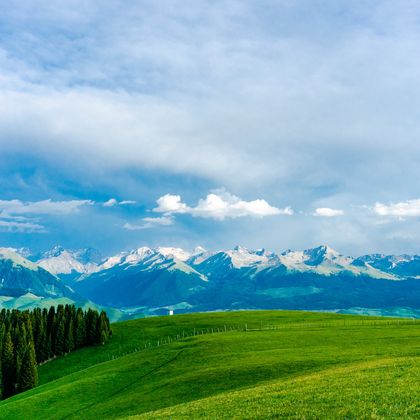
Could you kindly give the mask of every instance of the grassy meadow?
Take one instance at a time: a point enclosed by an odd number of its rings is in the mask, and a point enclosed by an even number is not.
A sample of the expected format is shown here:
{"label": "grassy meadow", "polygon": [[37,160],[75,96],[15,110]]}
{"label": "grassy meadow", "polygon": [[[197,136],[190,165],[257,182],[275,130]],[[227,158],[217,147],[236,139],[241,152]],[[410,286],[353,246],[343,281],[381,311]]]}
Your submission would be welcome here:
{"label": "grassy meadow", "polygon": [[106,345],[82,349],[39,367],[40,386],[0,403],[0,418],[10,419],[117,418],[279,418],[419,418],[420,330],[418,321],[290,311],[241,311],[149,318],[113,324],[113,337]]}

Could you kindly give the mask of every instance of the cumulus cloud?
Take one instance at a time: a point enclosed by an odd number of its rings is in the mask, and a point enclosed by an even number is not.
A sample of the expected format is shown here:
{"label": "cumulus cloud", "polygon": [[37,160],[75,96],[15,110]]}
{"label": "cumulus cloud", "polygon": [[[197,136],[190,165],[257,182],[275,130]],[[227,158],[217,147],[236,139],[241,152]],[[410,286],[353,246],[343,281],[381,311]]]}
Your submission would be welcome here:
{"label": "cumulus cloud", "polygon": [[331,208],[324,207],[320,208],[317,208],[313,214],[314,216],[319,217],[333,217],[340,216],[344,215],[344,211],[339,209],[333,209]]}
{"label": "cumulus cloud", "polygon": [[374,205],[373,210],[374,213],[380,216],[388,216],[401,218],[408,217],[416,217],[420,216],[420,199],[413,199],[402,202],[394,203],[387,205],[379,202]]}
{"label": "cumulus cloud", "polygon": [[286,207],[282,209],[270,205],[266,200],[260,199],[249,201],[245,201],[236,196],[226,192],[222,191],[216,193],[210,193],[204,198],[199,200],[195,207],[191,207],[181,201],[181,197],[177,195],[166,194],[157,200],[158,206],[153,211],[168,214],[182,214],[187,213],[195,217],[210,218],[221,220],[228,218],[235,218],[247,216],[260,217],[280,215],[293,215],[293,211],[291,207]]}
{"label": "cumulus cloud", "polygon": [[157,201],[158,206],[152,210],[161,213],[185,213],[190,210],[186,204],[182,202],[180,195],[165,194],[164,196],[160,197]]}
{"label": "cumulus cloud", "polygon": [[200,199],[197,206],[190,211],[193,216],[218,219],[222,220],[226,218],[234,218],[248,216],[260,217],[280,215],[293,215],[293,210],[289,207],[282,209],[272,206],[265,200],[259,199],[251,201],[245,201],[233,195],[228,194],[220,195],[211,193],[204,199]]}
{"label": "cumulus cloud", "polygon": [[160,217],[146,217],[141,219],[140,223],[128,223],[128,222],[123,225],[124,229],[133,231],[138,230],[142,230],[152,228],[158,226],[169,226],[173,224],[173,217],[167,215]]}

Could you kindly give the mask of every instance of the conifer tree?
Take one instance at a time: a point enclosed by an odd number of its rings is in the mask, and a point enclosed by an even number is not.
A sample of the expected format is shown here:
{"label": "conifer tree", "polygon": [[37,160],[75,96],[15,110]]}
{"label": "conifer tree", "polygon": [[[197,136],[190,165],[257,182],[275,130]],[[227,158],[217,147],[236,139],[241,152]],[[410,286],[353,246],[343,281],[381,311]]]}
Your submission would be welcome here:
{"label": "conifer tree", "polygon": [[5,336],[5,340],[3,346],[1,361],[2,369],[2,390],[3,398],[9,397],[15,394],[15,385],[16,377],[15,372],[14,353],[13,344],[10,331],[8,331]]}
{"label": "conifer tree", "polygon": [[64,348],[65,352],[70,352],[75,349],[74,348],[74,336],[73,319],[70,317],[67,321],[67,325],[65,331],[65,343]]}
{"label": "conifer tree", "polygon": [[48,360],[49,356],[48,344],[47,342],[46,329],[43,323],[42,322],[40,328],[36,341],[36,352],[35,350],[37,363],[41,363],[43,361]]}
{"label": "conifer tree", "polygon": [[77,311],[76,315],[75,330],[75,344],[76,348],[79,348],[86,344],[86,331],[85,320],[84,316],[83,311],[80,307]]}
{"label": "conifer tree", "polygon": [[59,356],[76,348],[91,344],[105,343],[111,337],[108,317],[103,310],[100,314],[95,310],[89,309],[85,312],[80,308],[76,309],[74,305],[58,305],[57,309],[52,307],[48,310],[35,309],[31,311],[7,310],[0,310],[0,386],[3,398],[11,396],[18,392],[24,391],[36,386],[38,381],[37,372],[37,365],[55,356]]}
{"label": "conifer tree", "polygon": [[54,353],[59,356],[64,354],[65,350],[65,327],[64,318],[60,317],[57,322],[58,325],[57,325],[55,341],[55,346]]}
{"label": "conifer tree", "polygon": [[27,344],[27,331],[24,323],[20,323],[14,330],[14,340],[13,338],[14,346],[14,359],[15,381],[17,384],[20,380],[21,368],[23,359],[25,355]]}
{"label": "conifer tree", "polygon": [[30,389],[38,385],[38,376],[35,358],[35,352],[33,342],[30,342],[27,347],[23,359],[21,369],[20,379],[19,384],[19,391],[25,391]]}
{"label": "conifer tree", "polygon": [[99,316],[98,323],[97,338],[99,344],[103,344],[108,340],[109,336],[109,325],[107,322],[107,318],[106,314],[103,310]]}

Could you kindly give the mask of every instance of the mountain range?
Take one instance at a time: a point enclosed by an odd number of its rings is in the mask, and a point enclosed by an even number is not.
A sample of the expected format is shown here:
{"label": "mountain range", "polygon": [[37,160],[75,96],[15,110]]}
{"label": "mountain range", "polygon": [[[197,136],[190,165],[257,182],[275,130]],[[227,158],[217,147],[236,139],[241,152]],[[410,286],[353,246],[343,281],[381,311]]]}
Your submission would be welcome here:
{"label": "mountain range", "polygon": [[288,250],[279,254],[262,249],[251,250],[238,246],[231,250],[211,252],[199,247],[191,251],[169,247],[143,247],[105,258],[97,251],[90,248],[79,250],[70,250],[57,246],[45,253],[33,255],[26,249],[16,250],[2,248],[0,253],[1,305],[12,304],[16,307],[16,299],[24,300],[29,306],[65,298],[88,305],[93,304],[115,309],[125,317],[161,314],[170,309],[180,312],[241,309],[272,309],[276,308],[322,310],[355,313],[373,313],[418,316],[420,308],[420,256],[371,254],[355,258],[345,256],[323,244],[318,247],[302,251]]}

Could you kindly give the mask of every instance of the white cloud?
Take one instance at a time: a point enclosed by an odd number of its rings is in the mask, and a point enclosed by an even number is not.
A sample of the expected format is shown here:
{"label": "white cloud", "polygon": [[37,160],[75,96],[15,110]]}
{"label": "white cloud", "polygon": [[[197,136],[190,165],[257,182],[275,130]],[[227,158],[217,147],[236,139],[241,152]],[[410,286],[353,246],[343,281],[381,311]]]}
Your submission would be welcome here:
{"label": "white cloud", "polygon": [[[398,185],[402,163],[412,179],[418,168],[414,158],[419,149],[416,99],[419,95],[419,54],[413,54],[418,44],[418,10],[405,6],[397,9],[388,2],[367,6],[347,2],[338,18],[330,1],[318,8],[310,2],[276,2],[269,17],[257,2],[185,2],[181,5],[133,4],[126,10],[113,0],[100,7],[94,0],[86,9],[64,4],[62,13],[50,6],[35,15],[29,13],[31,0],[12,7],[4,18],[20,26],[23,18],[27,32],[13,31],[0,44],[1,84],[0,146],[12,152],[24,150],[61,165],[65,163],[92,176],[91,169],[110,172],[135,168],[149,169],[202,177],[222,185],[253,185],[256,191],[265,182],[275,184],[310,187],[334,184],[344,185],[357,194],[365,184],[366,175],[370,176],[372,188],[382,186],[385,172],[393,185]],[[347,177],[350,167],[357,176]],[[61,32],[59,22],[70,32]],[[396,99],[391,103],[385,99],[391,96]],[[273,27],[272,20],[283,22]],[[408,147],[414,154],[403,153]],[[384,147],[376,148],[379,140]]]}
{"label": "white cloud", "polygon": [[127,205],[136,204],[136,201],[130,200],[126,200],[118,201],[118,200],[114,198],[110,198],[110,199],[103,203],[102,205],[105,207],[112,207],[120,205]]}
{"label": "white cloud", "polygon": [[123,225],[124,229],[133,231],[138,230],[140,230],[152,228],[156,226],[169,226],[173,224],[173,218],[170,216],[164,216],[160,217],[148,217],[141,219],[141,222],[137,224],[128,223],[128,222]]}
{"label": "white cloud", "polygon": [[233,195],[227,194],[220,195],[212,193],[208,195],[205,199],[200,199],[197,206],[189,211],[195,217],[213,218],[222,220],[226,218],[234,218],[248,216],[261,217],[279,215],[293,215],[293,210],[289,207],[280,209],[270,205],[265,200],[261,199],[250,201],[245,201]]}
{"label": "white cloud", "polygon": [[0,212],[6,215],[33,214],[39,215],[43,214],[52,215],[65,215],[80,211],[81,207],[94,204],[94,202],[90,200],[79,200],[57,201],[53,201],[50,199],[33,202],[25,202],[16,199],[12,200],[0,200]]}
{"label": "white cloud", "polygon": [[114,198],[112,198],[103,203],[103,206],[106,207],[112,207],[118,205],[118,201]]}
{"label": "white cloud", "polygon": [[169,214],[187,213],[195,217],[210,218],[221,220],[228,218],[235,218],[247,216],[260,217],[279,215],[293,215],[293,210],[289,207],[281,209],[270,205],[266,200],[258,199],[251,201],[245,201],[236,196],[220,190],[218,193],[210,193],[204,198],[199,200],[197,206],[191,207],[181,201],[181,197],[177,195],[166,194],[157,200],[158,206],[154,211]]}
{"label": "white cloud", "polygon": [[157,200],[158,207],[154,208],[153,211],[163,213],[184,213],[190,210],[189,209],[188,206],[181,201],[181,196],[179,195],[166,194]]}
{"label": "white cloud", "polygon": [[0,220],[0,230],[5,230],[9,232],[30,233],[42,233],[46,231],[44,226],[36,223],[28,222],[23,222],[3,220]]}
{"label": "white cloud", "polygon": [[420,216],[420,199],[415,199],[402,202],[394,203],[387,205],[379,202],[374,205],[373,209],[374,213],[380,216],[387,216],[403,218],[404,217],[415,217]]}
{"label": "white cloud", "polygon": [[314,216],[319,217],[333,217],[340,216],[344,215],[344,211],[339,209],[335,209],[324,207],[322,208],[317,208],[313,214]]}
{"label": "white cloud", "polygon": [[33,202],[25,202],[15,199],[13,200],[0,200],[0,229],[10,232],[31,233],[37,233],[46,232],[46,228],[42,225],[38,223],[38,219],[33,215],[66,215],[78,212],[82,206],[95,204],[90,200],[80,200],[54,201],[50,199]]}
{"label": "white cloud", "polygon": [[[333,201],[351,217],[349,203],[370,202],[373,192],[379,202],[386,203],[393,192],[416,198],[420,146],[418,116],[420,89],[419,21],[420,9],[414,0],[395,2],[341,2],[338,15],[336,2],[286,1],[270,2],[270,14],[257,0],[237,1],[129,2],[122,8],[119,0],[97,1],[45,2],[26,0],[15,2],[1,12],[0,23],[12,29],[0,41],[0,148],[3,156],[18,156],[22,153],[43,171],[41,161],[76,184],[102,188],[110,182],[117,197],[137,191],[139,184],[148,185],[141,191],[146,195],[153,193],[155,178],[148,184],[146,176],[174,175],[174,184],[187,185],[224,185],[242,197],[263,197],[270,203],[277,203],[282,194],[295,206],[313,202],[310,213],[330,194],[346,194],[347,202]],[[286,247],[299,236],[304,247],[311,224],[322,225],[316,217],[297,217],[292,221],[274,220]],[[12,174],[19,172],[14,159],[3,159],[2,171]],[[382,247],[383,235],[372,230],[369,220],[362,232],[373,236]],[[271,241],[272,226],[264,236]],[[139,172],[145,175],[144,183],[138,180]],[[342,217],[335,222],[345,224],[347,217]],[[59,178],[56,185],[66,185]],[[374,217],[383,223],[386,218]]]}

